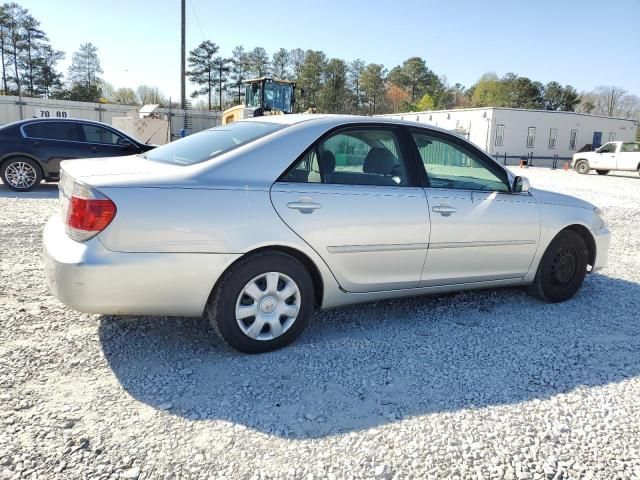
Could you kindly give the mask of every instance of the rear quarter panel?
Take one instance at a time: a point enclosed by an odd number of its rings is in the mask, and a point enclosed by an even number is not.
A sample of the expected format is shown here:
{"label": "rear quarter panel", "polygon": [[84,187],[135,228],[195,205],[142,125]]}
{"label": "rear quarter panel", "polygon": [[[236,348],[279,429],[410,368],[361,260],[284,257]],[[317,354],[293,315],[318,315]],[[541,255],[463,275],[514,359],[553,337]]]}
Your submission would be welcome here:
{"label": "rear quarter panel", "polygon": [[281,246],[295,249],[310,258],[318,269],[323,279],[325,295],[339,288],[334,276],[319,255],[282,221],[273,207],[268,190],[236,189],[168,188],[103,188],[101,191],[111,198],[117,206],[117,213],[111,224],[97,237],[107,250],[118,252],[202,253],[242,254],[268,246]]}

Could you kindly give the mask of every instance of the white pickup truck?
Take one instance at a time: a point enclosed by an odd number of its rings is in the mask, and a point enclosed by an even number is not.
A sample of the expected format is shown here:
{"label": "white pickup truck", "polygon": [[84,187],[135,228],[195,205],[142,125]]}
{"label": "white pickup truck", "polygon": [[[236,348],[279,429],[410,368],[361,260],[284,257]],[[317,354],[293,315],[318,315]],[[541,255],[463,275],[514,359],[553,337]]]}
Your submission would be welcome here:
{"label": "white pickup truck", "polygon": [[612,170],[633,171],[640,173],[640,142],[631,142],[613,141],[605,144],[594,151],[590,152],[580,152],[573,155],[572,160],[572,166],[579,174],[586,174],[595,169],[599,175],[605,175]]}

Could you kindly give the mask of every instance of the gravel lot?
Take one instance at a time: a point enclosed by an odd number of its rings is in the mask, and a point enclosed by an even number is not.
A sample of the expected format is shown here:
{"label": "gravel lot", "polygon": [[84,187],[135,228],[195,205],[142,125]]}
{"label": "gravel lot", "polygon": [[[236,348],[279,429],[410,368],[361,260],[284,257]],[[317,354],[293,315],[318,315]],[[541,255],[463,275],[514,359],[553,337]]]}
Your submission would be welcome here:
{"label": "gravel lot", "polygon": [[535,186],[568,192],[601,205],[613,236],[608,268],[588,277],[576,299],[560,305],[540,304],[517,288],[381,302],[319,313],[297,343],[283,350],[258,356],[242,355],[211,341],[210,327],[200,319],[120,318],[75,313],[47,295],[40,257],[42,224],[57,208],[57,185],[45,185],[30,194],[16,194],[0,186],[0,479],[19,478],[240,478],[244,479],[421,478],[640,478],[640,178],[636,175],[580,176],[575,173],[531,168],[524,171]]}

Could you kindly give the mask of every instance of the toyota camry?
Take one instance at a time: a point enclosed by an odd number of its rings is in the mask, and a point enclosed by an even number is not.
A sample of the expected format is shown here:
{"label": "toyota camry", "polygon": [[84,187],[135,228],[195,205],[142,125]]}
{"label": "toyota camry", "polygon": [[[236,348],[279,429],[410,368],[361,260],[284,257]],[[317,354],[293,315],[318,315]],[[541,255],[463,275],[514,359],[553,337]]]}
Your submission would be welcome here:
{"label": "toyota camry", "polygon": [[251,119],[209,129],[136,156],[63,162],[59,184],[61,212],[49,220],[43,236],[49,288],[66,305],[83,312],[122,315],[206,316],[223,339],[240,351],[254,353],[276,349],[291,343],[307,325],[314,310],[395,297],[501,286],[522,286],[542,301],[562,302],[576,295],[587,273],[600,269],[606,262],[610,235],[596,206],[576,198],[530,187],[526,178],[513,175],[469,141],[444,130],[408,121],[356,116],[276,115]]}

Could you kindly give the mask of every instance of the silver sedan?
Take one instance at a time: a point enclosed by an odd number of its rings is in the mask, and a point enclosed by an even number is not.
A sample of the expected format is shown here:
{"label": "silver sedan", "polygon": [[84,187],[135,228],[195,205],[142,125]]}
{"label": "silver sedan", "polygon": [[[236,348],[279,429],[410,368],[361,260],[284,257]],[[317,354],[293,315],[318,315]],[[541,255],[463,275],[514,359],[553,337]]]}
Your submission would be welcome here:
{"label": "silver sedan", "polygon": [[291,343],[305,327],[315,309],[395,297],[490,287],[522,285],[542,301],[559,302],[575,296],[587,274],[605,265],[610,235],[596,207],[574,197],[531,188],[525,178],[515,176],[471,143],[447,131],[411,122],[369,117],[307,115],[289,115],[257,118],[210,129],[137,156],[63,162],[60,184],[61,214],[50,219],[44,233],[44,249],[50,289],[63,303],[79,311],[104,314],[206,316],[223,339],[241,352],[265,352]]}

